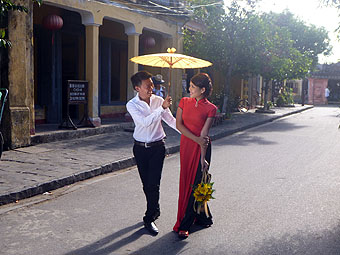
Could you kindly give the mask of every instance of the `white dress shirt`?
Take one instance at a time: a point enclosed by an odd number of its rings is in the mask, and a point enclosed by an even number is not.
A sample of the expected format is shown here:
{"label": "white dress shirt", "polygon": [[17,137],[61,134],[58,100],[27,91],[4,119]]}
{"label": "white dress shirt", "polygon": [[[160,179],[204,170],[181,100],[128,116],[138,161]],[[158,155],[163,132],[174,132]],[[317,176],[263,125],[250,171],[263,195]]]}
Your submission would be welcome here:
{"label": "white dress shirt", "polygon": [[134,130],[133,137],[136,141],[148,143],[158,141],[162,139],[166,136],[161,123],[162,120],[166,122],[172,128],[179,132],[176,128],[176,120],[173,116],[169,108],[165,109],[162,106],[164,99],[156,95],[152,95],[150,99],[150,105],[143,101],[139,98],[138,92],[137,95],[129,101],[126,106],[128,111],[132,118],[135,124],[135,128]]}

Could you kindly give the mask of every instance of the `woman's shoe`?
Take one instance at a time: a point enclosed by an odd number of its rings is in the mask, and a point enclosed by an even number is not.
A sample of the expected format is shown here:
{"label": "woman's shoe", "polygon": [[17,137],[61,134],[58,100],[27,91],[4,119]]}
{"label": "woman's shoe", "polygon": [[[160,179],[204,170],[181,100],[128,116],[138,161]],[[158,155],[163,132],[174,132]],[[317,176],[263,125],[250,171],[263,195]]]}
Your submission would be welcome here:
{"label": "woman's shoe", "polygon": [[180,230],[178,233],[179,238],[186,239],[184,238],[188,238],[189,234],[189,232],[184,230]]}

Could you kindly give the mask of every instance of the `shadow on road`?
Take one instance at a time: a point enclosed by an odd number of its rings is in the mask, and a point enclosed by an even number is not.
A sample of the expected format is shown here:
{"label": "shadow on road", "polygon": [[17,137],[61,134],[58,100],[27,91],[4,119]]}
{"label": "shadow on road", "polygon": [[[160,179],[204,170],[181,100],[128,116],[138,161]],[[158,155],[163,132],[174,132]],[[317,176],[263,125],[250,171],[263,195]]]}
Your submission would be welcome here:
{"label": "shadow on road", "polygon": [[261,137],[252,135],[242,134],[240,135],[238,135],[237,138],[228,139],[217,141],[219,142],[214,142],[213,146],[218,146],[233,145],[246,146],[251,144],[268,145],[276,144],[276,142],[269,141],[264,139]]}
{"label": "shadow on road", "polygon": [[245,133],[237,134],[237,137],[232,137],[229,139],[220,140],[220,141],[214,143],[214,146],[235,145],[245,146],[248,145],[252,144],[267,145],[271,145],[276,144],[276,142],[265,139],[264,138],[260,136],[256,136],[256,133],[268,132],[273,133],[282,133],[282,132],[295,130],[302,129],[307,127],[309,126],[303,125],[298,125],[291,123],[288,122],[284,120],[280,120],[270,125],[266,125],[258,128],[252,129],[250,132],[246,131]]}
{"label": "shadow on road", "polygon": [[340,224],[336,228],[329,230],[317,233],[300,233],[293,235],[286,234],[279,239],[269,239],[265,240],[261,243],[257,243],[255,248],[247,254],[250,255],[270,255],[274,254],[287,255],[296,254],[321,255],[336,255],[340,254],[340,242],[339,238],[340,234]]}
{"label": "shadow on road", "polygon": [[133,253],[131,254],[140,255],[148,255],[153,254],[170,255],[179,254],[183,249],[187,243],[187,241],[179,239],[177,233],[173,232],[169,232],[160,238],[158,238],[153,242],[146,246],[140,249]]}
{"label": "shadow on road", "polygon": [[283,119],[281,119],[271,124],[273,125],[266,125],[258,128],[251,131],[252,133],[261,132],[279,132],[290,131],[294,130],[301,129],[308,127],[309,126],[303,125],[297,125],[287,121]]}
{"label": "shadow on road", "polygon": [[[168,255],[178,254],[183,248],[187,243],[184,241],[180,240],[175,232],[170,232],[159,238],[155,236],[155,241],[145,246],[134,252],[128,249],[129,245],[138,239],[143,235],[150,235],[147,231],[143,226],[143,222],[139,222],[139,223],[123,229],[112,234],[91,244],[85,246],[76,250],[63,254],[66,255],[104,255],[115,254],[114,252],[126,246],[126,254],[146,255],[153,254],[157,254]],[[134,232],[130,235],[122,239],[121,240],[121,236],[126,234],[136,229],[140,228]],[[119,240],[115,241],[115,239],[119,239]]]}
{"label": "shadow on road", "polygon": [[[63,255],[102,255],[111,254],[122,247],[126,246],[131,243],[138,239],[143,235],[149,233],[145,229],[139,227],[143,227],[143,223],[139,221],[139,223],[123,229],[93,243],[85,246],[76,250],[69,252]],[[126,237],[115,242],[114,240],[131,231],[138,228],[140,228],[130,235]]]}

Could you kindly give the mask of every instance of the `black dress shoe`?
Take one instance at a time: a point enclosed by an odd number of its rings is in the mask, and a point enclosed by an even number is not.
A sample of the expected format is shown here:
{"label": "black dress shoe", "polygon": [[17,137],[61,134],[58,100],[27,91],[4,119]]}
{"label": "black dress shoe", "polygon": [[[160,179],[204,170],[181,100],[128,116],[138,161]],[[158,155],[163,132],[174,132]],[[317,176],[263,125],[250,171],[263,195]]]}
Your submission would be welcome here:
{"label": "black dress shoe", "polygon": [[155,236],[159,233],[159,231],[155,223],[153,222],[144,222],[144,225],[145,227],[150,233],[151,234]]}

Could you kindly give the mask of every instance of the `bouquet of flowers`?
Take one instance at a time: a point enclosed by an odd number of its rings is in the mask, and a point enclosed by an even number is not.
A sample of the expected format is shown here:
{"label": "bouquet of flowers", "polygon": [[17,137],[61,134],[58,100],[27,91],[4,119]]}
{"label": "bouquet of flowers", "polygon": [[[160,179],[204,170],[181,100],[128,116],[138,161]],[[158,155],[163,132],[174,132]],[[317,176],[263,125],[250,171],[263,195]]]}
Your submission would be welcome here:
{"label": "bouquet of flowers", "polygon": [[[204,171],[202,175],[202,181],[198,185],[193,188],[194,190],[194,194],[193,194],[195,199],[194,206],[194,210],[200,213],[203,209],[207,217],[209,217],[207,202],[211,199],[215,199],[212,195],[215,190],[213,188],[213,182],[210,182],[211,178],[211,174],[210,173],[209,175],[207,171]],[[197,211],[196,208],[195,204],[198,204],[197,209]]]}

